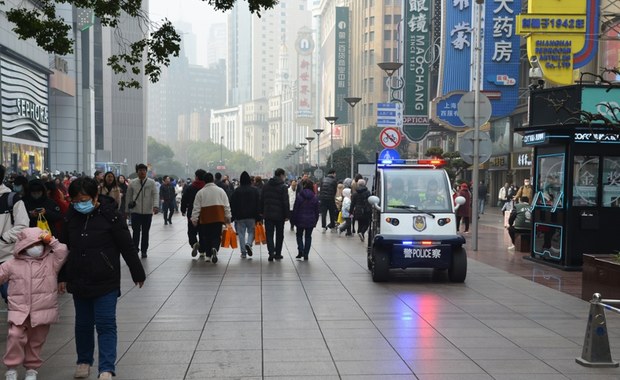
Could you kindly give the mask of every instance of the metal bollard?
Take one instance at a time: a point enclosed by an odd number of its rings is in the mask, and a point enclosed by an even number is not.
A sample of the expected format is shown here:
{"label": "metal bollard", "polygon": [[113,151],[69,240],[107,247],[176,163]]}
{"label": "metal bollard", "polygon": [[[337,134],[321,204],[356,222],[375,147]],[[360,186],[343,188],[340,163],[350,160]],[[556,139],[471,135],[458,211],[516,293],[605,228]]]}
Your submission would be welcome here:
{"label": "metal bollard", "polygon": [[588,320],[581,357],[575,359],[580,365],[588,367],[618,367],[619,363],[612,360],[610,349],[605,313],[604,308],[607,306],[601,302],[601,294],[595,293],[590,302],[591,303]]}

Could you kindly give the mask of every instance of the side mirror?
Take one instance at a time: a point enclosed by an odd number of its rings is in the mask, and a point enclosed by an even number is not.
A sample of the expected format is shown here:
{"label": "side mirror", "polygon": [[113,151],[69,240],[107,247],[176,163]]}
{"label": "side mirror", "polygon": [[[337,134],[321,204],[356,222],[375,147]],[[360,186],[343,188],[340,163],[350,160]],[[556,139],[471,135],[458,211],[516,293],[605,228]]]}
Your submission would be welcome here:
{"label": "side mirror", "polygon": [[455,199],[456,206],[455,207],[455,212],[462,204],[463,206],[466,202],[466,199],[462,196],[457,196]]}
{"label": "side mirror", "polygon": [[378,196],[373,195],[368,198],[368,200],[369,204],[375,209],[379,211],[381,211],[380,206],[379,207],[380,200]]}

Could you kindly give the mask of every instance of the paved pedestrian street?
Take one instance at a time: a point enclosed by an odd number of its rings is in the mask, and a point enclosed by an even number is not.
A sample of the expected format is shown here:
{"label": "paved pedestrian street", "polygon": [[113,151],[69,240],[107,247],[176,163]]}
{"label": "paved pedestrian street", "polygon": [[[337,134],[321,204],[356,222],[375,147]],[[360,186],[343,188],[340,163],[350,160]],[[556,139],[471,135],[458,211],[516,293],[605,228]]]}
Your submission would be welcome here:
{"label": "paved pedestrian street", "polygon": [[[164,226],[161,216],[154,218],[149,256],[142,260],[148,275],[144,288],[139,289],[133,285],[126,267],[123,272],[122,295],[118,304],[118,361],[116,380],[164,379],[430,379],[434,380],[535,379],[545,380],[568,379],[620,379],[620,368],[597,369],[582,367],[574,361],[581,353],[590,304],[571,295],[473,259],[481,253],[470,254],[468,275],[465,284],[448,283],[445,274],[429,270],[395,271],[389,283],[373,283],[366,267],[366,248],[356,236],[349,238],[315,229],[309,261],[296,261],[295,235],[286,226],[284,260],[268,263],[266,247],[255,247],[253,258],[242,259],[238,250],[222,249],[217,265],[191,256],[183,217],[176,214],[171,225]],[[61,297],[61,321],[53,326],[43,351],[45,362],[38,374],[41,380],[72,379],[76,360],[73,327],[73,302],[68,294]],[[504,231],[483,224],[480,231],[497,237],[502,243],[481,240],[484,253],[498,257],[506,256]],[[612,354],[620,360],[620,318],[608,311],[607,315]],[[3,321],[0,331],[3,344],[7,329]],[[89,378],[97,378],[96,363]]]}

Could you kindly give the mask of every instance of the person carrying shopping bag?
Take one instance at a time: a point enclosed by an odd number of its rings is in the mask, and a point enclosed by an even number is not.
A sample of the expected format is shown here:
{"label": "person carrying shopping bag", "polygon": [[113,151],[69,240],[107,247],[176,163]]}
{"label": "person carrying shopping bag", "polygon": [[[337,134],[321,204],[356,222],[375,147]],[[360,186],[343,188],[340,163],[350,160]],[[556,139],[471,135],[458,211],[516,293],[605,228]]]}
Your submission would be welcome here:
{"label": "person carrying shopping bag", "polygon": [[238,236],[241,253],[241,258],[245,258],[253,255],[252,247],[255,235],[255,225],[256,221],[260,220],[259,211],[259,191],[255,187],[251,186],[251,178],[245,170],[240,177],[240,186],[232,192],[230,208],[231,207],[232,218]]}

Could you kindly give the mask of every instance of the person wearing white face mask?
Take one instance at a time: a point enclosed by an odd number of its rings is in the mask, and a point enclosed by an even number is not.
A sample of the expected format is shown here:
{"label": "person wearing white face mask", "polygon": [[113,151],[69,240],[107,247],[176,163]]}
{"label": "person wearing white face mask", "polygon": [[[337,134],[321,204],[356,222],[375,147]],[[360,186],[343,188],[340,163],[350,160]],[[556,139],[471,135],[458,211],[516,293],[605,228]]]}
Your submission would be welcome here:
{"label": "person wearing white face mask", "polygon": [[17,367],[23,365],[26,369],[25,380],[37,380],[37,370],[43,363],[40,354],[51,324],[57,322],[58,318],[57,285],[57,276],[68,254],[67,246],[38,227],[21,229],[14,247],[14,259],[0,265],[0,282],[9,281],[9,299],[7,347],[3,360],[8,369],[6,373],[6,380],[17,380]]}

